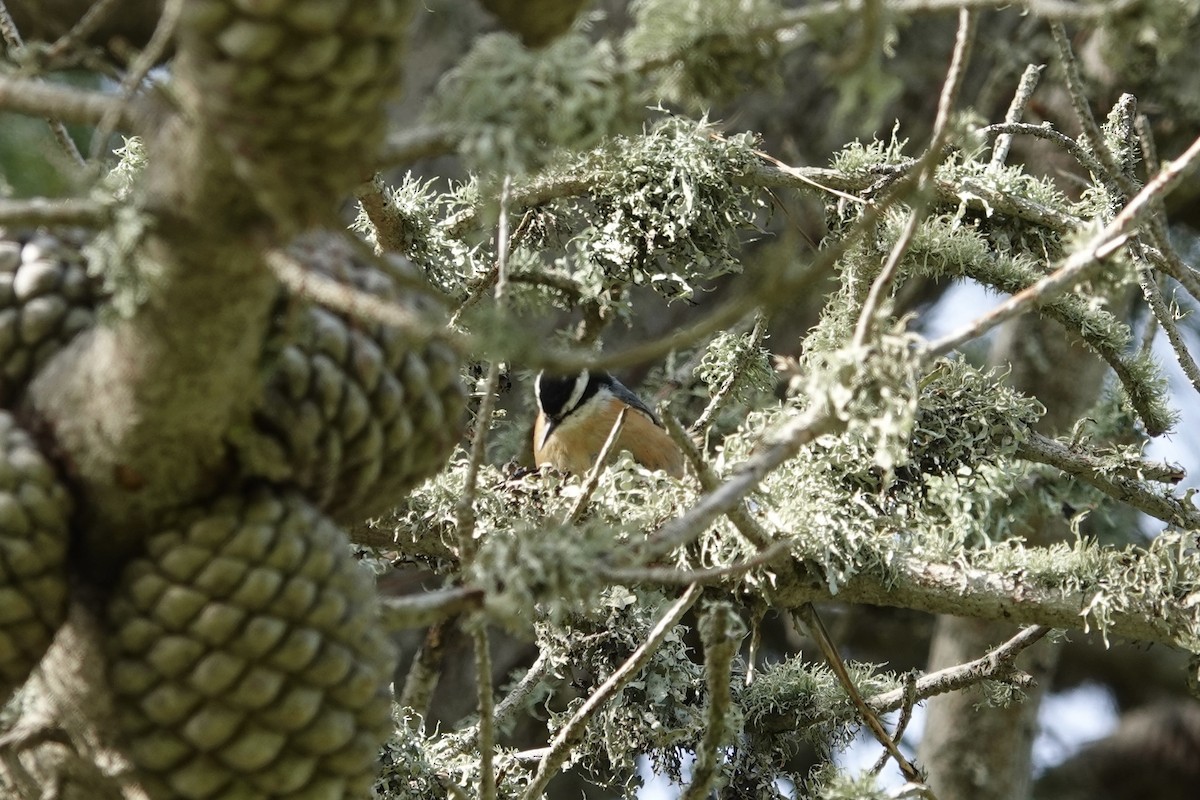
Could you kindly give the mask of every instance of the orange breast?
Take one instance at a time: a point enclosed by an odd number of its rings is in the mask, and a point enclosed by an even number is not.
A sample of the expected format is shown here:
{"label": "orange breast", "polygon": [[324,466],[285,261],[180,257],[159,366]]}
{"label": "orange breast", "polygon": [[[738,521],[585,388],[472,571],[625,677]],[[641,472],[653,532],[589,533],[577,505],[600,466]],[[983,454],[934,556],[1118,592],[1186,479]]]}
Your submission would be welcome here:
{"label": "orange breast", "polygon": [[[617,398],[609,398],[597,407],[594,402],[568,417],[554,429],[544,446],[537,448],[537,443],[541,440],[546,422],[540,414],[534,430],[535,462],[537,466],[549,465],[561,470],[577,474],[586,473],[595,462],[623,405]],[[650,469],[663,470],[676,477],[683,476],[683,455],[666,432],[640,411],[630,408],[614,451],[627,450],[640,463]]]}

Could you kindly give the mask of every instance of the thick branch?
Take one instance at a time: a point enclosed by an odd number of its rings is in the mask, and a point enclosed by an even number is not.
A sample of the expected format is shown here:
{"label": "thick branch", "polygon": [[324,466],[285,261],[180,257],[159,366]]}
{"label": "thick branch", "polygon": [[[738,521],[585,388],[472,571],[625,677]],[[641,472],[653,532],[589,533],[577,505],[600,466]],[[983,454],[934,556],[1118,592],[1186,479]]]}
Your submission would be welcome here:
{"label": "thick branch", "polygon": [[[1004,550],[1009,562],[1003,568],[989,568],[983,563],[988,552],[952,563],[929,562],[914,558],[897,558],[887,567],[862,572],[841,583],[835,595],[818,578],[781,588],[776,600],[794,607],[807,602],[829,601],[896,607],[942,614],[1085,631],[1094,625],[1107,636],[1173,645],[1192,652],[1200,652],[1200,609],[1180,601],[1189,591],[1186,585],[1175,586],[1169,577],[1197,567],[1178,564],[1179,555],[1136,549],[1119,551],[1014,548]],[[1062,576],[1075,574],[1097,577],[1077,578],[1073,587],[1062,587]],[[1137,575],[1148,576],[1137,593],[1131,584]],[[1122,580],[1126,585],[1117,588],[1103,581]]]}

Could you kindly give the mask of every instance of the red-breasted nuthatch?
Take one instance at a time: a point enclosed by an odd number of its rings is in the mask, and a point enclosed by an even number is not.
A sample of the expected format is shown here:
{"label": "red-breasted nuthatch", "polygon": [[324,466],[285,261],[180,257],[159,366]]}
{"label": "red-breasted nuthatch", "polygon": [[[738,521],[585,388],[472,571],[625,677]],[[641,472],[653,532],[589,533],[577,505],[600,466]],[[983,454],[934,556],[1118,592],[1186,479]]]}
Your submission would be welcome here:
{"label": "red-breasted nuthatch", "polygon": [[539,373],[535,381],[538,415],[535,423],[533,447],[535,464],[539,467],[547,465],[576,474],[585,474],[594,464],[622,408],[629,408],[613,451],[626,450],[641,464],[652,470],[663,470],[675,477],[683,477],[683,455],[652,410],[630,390],[606,372],[593,373],[586,370],[574,376],[556,376]]}

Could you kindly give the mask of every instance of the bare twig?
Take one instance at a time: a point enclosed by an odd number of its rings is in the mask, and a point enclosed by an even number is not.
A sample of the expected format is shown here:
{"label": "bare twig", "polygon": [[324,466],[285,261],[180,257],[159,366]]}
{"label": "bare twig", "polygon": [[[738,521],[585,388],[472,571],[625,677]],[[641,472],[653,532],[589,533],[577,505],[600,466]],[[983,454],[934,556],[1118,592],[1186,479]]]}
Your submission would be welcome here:
{"label": "bare twig", "polygon": [[794,618],[811,632],[827,663],[836,676],[867,727],[896,763],[907,780],[915,784],[924,784],[924,779],[920,772],[901,752],[892,736],[885,729],[878,715],[863,698],[852,678],[832,639],[812,604],[808,602],[794,611]]}
{"label": "bare twig", "polygon": [[1153,208],[1153,201],[1168,194],[1193,167],[1200,156],[1200,138],[1197,138],[1182,155],[1170,162],[1098,233],[1091,240],[1071,254],[1060,268],[957,331],[929,343],[926,351],[929,358],[943,355],[997,325],[1020,314],[1036,303],[1045,303],[1074,284],[1086,269],[1108,257],[1126,242],[1131,232]]}
{"label": "bare twig", "polygon": [[586,477],[579,493],[564,519],[565,524],[576,523],[583,513],[589,500],[598,484],[599,478],[618,439],[623,428],[628,410],[627,406],[621,408],[597,457]]}
{"label": "bare twig", "polygon": [[[10,54],[16,59],[24,48],[23,40],[4,2],[0,0],[0,34],[3,38]],[[46,121],[54,138],[76,165],[83,166],[84,162],[79,150],[75,145],[62,121],[52,116],[47,116]],[[3,84],[0,84],[0,107],[7,107]]]}
{"label": "bare twig", "polygon": [[522,796],[522,800],[535,800],[541,796],[551,778],[560,770],[583,735],[588,722],[607,702],[639,673],[670,632],[701,595],[701,587],[693,585],[668,609],[650,631],[646,639],[583,704],[558,732],[539,764],[537,770]]}
{"label": "bare twig", "polygon": [[[1026,66],[1005,116],[1005,124],[1018,124],[1035,90],[1044,66],[1031,64]],[[998,136],[994,142],[992,156],[989,169],[994,170],[999,169],[1006,161],[1012,142],[1012,134],[1005,132]]]}
{"label": "bare twig", "polygon": [[1200,394],[1200,368],[1187,349],[1187,345],[1175,322],[1175,318],[1162,295],[1154,275],[1148,268],[1139,267],[1138,272],[1139,284],[1155,318],[1165,333],[1182,371],[1194,389]]}
{"label": "bare twig", "polygon": [[[776,167],[780,173],[791,177],[803,184],[842,199],[856,204],[865,205],[871,202],[857,195],[849,193],[832,185],[830,181],[822,181],[819,176],[826,176],[833,171],[820,168],[801,168],[793,167],[766,152],[759,150],[753,150],[754,154]],[[840,178],[840,173],[833,173]]]}
{"label": "bare twig", "polygon": [[[487,438],[490,430],[499,380],[500,360],[493,358],[490,362],[477,415],[463,491],[456,508],[456,517],[460,559],[464,564],[469,562],[474,552],[474,532],[476,521],[474,505],[478,474],[485,455]],[[501,190],[497,234],[497,262],[499,274],[495,291],[497,306],[502,310],[506,299],[508,248],[509,240],[508,219],[511,185],[511,176],[505,176]]]}
{"label": "bare twig", "polygon": [[18,200],[0,199],[0,226],[76,226],[96,229],[104,227],[109,219],[108,208],[103,204],[91,200],[67,198],[55,199],[36,198]]}
{"label": "bare twig", "polygon": [[118,104],[112,108],[100,119],[92,138],[90,156],[93,160],[99,157],[115,128],[124,110],[132,100],[138,88],[166,50],[174,34],[184,5],[183,0],[166,0],[154,30],[145,48],[137,55],[123,79],[118,94]]}
{"label": "bare twig", "polygon": [[381,597],[380,602],[380,622],[385,629],[392,631],[425,627],[449,617],[479,608],[484,598],[482,590],[466,587],[454,587],[435,591],[421,592],[401,597]]}
{"label": "bare twig", "polygon": [[1091,111],[1083,81],[1064,26],[1061,21],[1052,21],[1050,27],[1061,58],[1067,90],[1085,139],[1103,168],[1096,176],[1116,189],[1118,195],[1127,198],[1135,194],[1137,187],[1131,177],[1122,170],[1105,141],[1104,134]]}
{"label": "bare twig", "polygon": [[[1074,139],[1051,127],[1048,121],[1039,125],[1015,122],[1006,122],[985,126],[979,132],[985,136],[995,136],[994,148],[999,147],[1002,140],[1011,140],[1013,135],[1028,135],[1048,141],[1058,146],[1068,153],[1086,169],[1091,173],[1099,175],[1103,174],[1104,168],[1088,149],[1082,146]],[[994,159],[990,166],[996,166]]]}
{"label": "bare twig", "polygon": [[[115,107],[121,106],[113,96],[32,79],[0,75],[0,109],[25,115],[40,116],[77,124],[95,124]],[[122,127],[134,128],[135,119],[132,110],[127,109],[119,115],[118,120]]]}
{"label": "bare twig", "polygon": [[48,47],[46,54],[47,58],[53,61],[63,58],[72,51],[83,46],[84,42],[110,17],[112,13],[122,0],[95,0],[74,26]]}
{"label": "bare twig", "polygon": [[871,286],[856,323],[852,344],[855,349],[863,347],[876,319],[884,298],[895,278],[901,262],[922,219],[927,201],[920,192],[930,180],[937,165],[942,160],[942,149],[948,138],[948,126],[951,109],[959,94],[972,47],[975,27],[975,17],[969,10],[962,10],[959,14],[958,27],[950,66],[941,91],[929,147],[919,161],[915,173],[917,193],[900,236],[894,244],[883,267]]}
{"label": "bare twig", "polygon": [[700,630],[704,648],[704,662],[708,699],[703,737],[697,750],[691,783],[680,796],[681,800],[704,800],[707,796],[717,776],[717,768],[721,759],[721,749],[726,743],[729,734],[727,722],[731,706],[731,679],[732,663],[746,629],[725,603],[714,605],[701,621]]}
{"label": "bare twig", "polygon": [[[912,718],[912,712],[918,700],[916,692],[917,688],[917,678],[915,672],[909,671],[903,676],[904,686],[903,702],[900,709],[900,717],[896,724],[892,737],[897,743],[901,741],[906,730]],[[885,750],[873,766],[871,770],[872,774],[880,774],[892,756]]]}

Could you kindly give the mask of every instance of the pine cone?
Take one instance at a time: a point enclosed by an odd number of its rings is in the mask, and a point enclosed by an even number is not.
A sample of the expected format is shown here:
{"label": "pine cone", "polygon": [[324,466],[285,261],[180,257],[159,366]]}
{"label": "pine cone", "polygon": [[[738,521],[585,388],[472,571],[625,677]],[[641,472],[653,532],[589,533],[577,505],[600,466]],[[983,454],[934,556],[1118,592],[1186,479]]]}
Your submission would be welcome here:
{"label": "pine cone", "polygon": [[[321,307],[306,305],[281,312],[279,324],[286,342],[269,377],[263,407],[255,417],[256,428],[280,449],[290,472],[285,475],[265,473],[276,480],[292,480],[323,511],[339,521],[356,522],[396,506],[411,488],[441,467],[461,435],[465,395],[458,373],[459,359],[444,341],[415,342],[396,329],[348,317]],[[348,243],[328,237],[306,236],[290,250],[304,264],[374,296],[421,313],[423,304],[410,291],[402,293],[395,280],[357,255]]]}
{"label": "pine cone", "polygon": [[394,659],[393,649],[379,626],[373,580],[352,557],[343,533],[298,495],[260,491],[224,498],[187,523],[150,537],[145,555],[127,565],[110,599],[110,679],[118,700],[119,726],[154,798],[338,798],[365,795],[372,782],[378,750],[391,731],[389,683]]}
{"label": "pine cone", "polygon": [[206,87],[196,98],[206,104],[197,117],[210,122],[263,204],[275,211],[277,221],[309,219],[314,211],[328,211],[336,199],[370,173],[370,159],[383,140],[386,122],[386,100],[400,89],[400,51],[407,28],[409,0],[362,0],[335,2],[324,0],[191,0],[183,6],[180,28],[180,58],[175,72],[185,80]]}
{"label": "pine cone", "polygon": [[30,437],[17,426],[9,414],[0,411],[0,703],[24,681],[31,669],[39,662],[66,614],[67,584],[64,564],[68,543],[68,518],[71,513],[70,496]]}
{"label": "pine cone", "polygon": [[39,235],[25,241],[0,237],[0,400],[7,404],[15,402],[37,370],[81,331],[93,323],[96,298],[79,249],[51,236]]}

